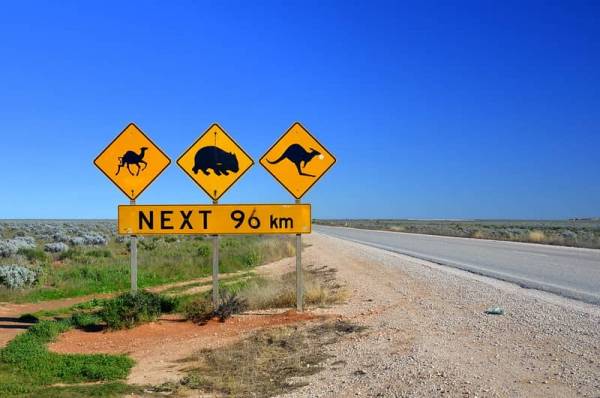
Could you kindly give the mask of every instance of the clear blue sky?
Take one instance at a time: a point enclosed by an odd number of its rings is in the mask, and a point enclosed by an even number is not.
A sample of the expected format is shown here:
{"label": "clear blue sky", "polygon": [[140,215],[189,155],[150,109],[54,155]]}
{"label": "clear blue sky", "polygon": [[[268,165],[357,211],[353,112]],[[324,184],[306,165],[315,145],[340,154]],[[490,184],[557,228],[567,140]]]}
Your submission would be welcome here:
{"label": "clear blue sky", "polygon": [[[134,121],[175,160],[212,122],[219,122],[257,162],[254,167],[222,198],[222,203],[288,202],[293,199],[258,163],[258,158],[293,121],[301,121],[338,158],[338,162],[304,199],[313,204],[314,217],[509,218],[553,218],[600,216],[600,1],[533,2],[480,0],[425,2],[329,1],[175,2],[4,1],[0,6],[0,105],[0,218],[115,218],[117,205],[127,200],[92,164],[92,160],[128,122]],[[139,199],[139,203],[209,203],[207,197],[174,163]]]}

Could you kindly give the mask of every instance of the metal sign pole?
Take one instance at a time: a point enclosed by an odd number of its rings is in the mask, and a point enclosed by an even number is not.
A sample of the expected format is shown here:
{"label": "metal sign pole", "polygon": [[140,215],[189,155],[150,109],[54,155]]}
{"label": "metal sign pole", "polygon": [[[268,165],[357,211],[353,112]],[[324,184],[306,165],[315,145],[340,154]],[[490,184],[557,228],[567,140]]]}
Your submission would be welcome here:
{"label": "metal sign pole", "polygon": [[[130,240],[130,266],[131,288],[131,293],[134,294],[137,292],[137,235],[131,235]],[[135,205],[137,201],[131,200],[129,205]]]}
{"label": "metal sign pole", "polygon": [[[296,293],[297,311],[302,312],[303,310],[303,278],[301,258],[302,248],[302,238],[301,234],[296,234]],[[296,199],[295,203],[300,205],[300,199]]]}
{"label": "metal sign pole", "polygon": [[[212,265],[212,300],[214,308],[216,309],[218,305],[219,295],[218,289],[219,289],[218,283],[219,267],[219,235],[213,235]],[[217,205],[219,200],[213,200],[213,205]]]}

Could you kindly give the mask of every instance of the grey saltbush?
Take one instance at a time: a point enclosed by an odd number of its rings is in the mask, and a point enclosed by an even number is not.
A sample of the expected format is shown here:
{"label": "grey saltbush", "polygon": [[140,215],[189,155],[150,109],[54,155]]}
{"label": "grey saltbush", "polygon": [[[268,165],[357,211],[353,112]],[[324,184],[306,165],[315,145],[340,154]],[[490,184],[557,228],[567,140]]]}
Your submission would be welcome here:
{"label": "grey saltbush", "polygon": [[31,237],[26,236],[24,237],[17,237],[13,239],[5,240],[0,241],[0,257],[9,257],[14,255],[21,249],[30,249],[35,248],[35,239]]}
{"label": "grey saltbush", "polygon": [[107,243],[107,239],[103,236],[97,233],[88,233],[83,236],[84,242],[87,245],[106,245]]}
{"label": "grey saltbush", "polygon": [[71,245],[76,246],[84,245],[85,243],[85,239],[82,237],[70,237],[68,241]]}
{"label": "grey saltbush", "polygon": [[45,244],[44,249],[47,252],[56,253],[60,253],[65,252],[69,250],[69,246],[66,244],[62,242],[52,242],[54,243],[49,243]]}
{"label": "grey saltbush", "polygon": [[2,265],[0,268],[0,284],[5,286],[11,289],[17,289],[21,288],[28,287],[34,284],[37,278],[37,273],[30,269],[29,268],[17,265]]}

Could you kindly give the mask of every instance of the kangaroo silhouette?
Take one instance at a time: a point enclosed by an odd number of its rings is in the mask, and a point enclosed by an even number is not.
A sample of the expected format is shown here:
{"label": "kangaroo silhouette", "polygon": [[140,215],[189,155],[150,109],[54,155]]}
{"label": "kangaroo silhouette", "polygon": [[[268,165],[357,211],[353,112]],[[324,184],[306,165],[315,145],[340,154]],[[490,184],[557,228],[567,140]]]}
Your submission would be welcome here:
{"label": "kangaroo silhouette", "polygon": [[[115,175],[118,175],[122,167],[126,166],[127,169],[131,175],[139,176],[140,171],[144,170],[147,166],[147,162],[143,160],[145,153],[148,149],[147,147],[140,147],[140,153],[138,154],[131,150],[126,152],[123,156],[118,158],[120,163],[117,171]],[[135,174],[132,172],[130,167],[132,164],[137,166],[137,171]],[[143,168],[139,166],[143,164]]]}
{"label": "kangaroo silhouette", "polygon": [[289,146],[279,158],[273,161],[266,159],[271,164],[276,164],[280,162],[285,159],[287,159],[293,163],[296,167],[299,175],[311,177],[315,177],[315,175],[308,174],[303,172],[302,169],[316,156],[321,155],[320,152],[310,148],[311,152],[306,151],[301,145],[297,144],[293,144]]}

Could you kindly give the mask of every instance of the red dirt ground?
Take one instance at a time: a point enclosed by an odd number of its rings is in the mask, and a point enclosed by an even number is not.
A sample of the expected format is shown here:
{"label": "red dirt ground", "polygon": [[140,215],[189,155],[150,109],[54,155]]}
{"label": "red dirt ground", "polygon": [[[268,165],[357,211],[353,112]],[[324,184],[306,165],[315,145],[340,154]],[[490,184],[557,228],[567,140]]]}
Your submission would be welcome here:
{"label": "red dirt ground", "polygon": [[298,313],[293,310],[283,313],[238,315],[224,322],[213,320],[204,325],[198,325],[175,316],[164,316],[159,321],[139,326],[133,329],[111,332],[88,332],[80,330],[71,330],[61,335],[57,341],[48,346],[51,351],[62,353],[107,353],[114,354],[121,353],[130,355],[137,362],[128,379],[128,383],[141,384],[158,384],[168,381],[175,381],[184,376],[181,370],[190,365],[180,362],[200,349],[218,347],[234,342],[250,332],[265,328],[315,320],[321,317],[308,313]]}

